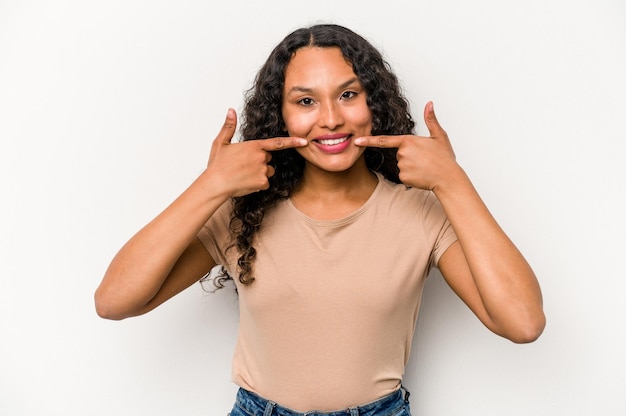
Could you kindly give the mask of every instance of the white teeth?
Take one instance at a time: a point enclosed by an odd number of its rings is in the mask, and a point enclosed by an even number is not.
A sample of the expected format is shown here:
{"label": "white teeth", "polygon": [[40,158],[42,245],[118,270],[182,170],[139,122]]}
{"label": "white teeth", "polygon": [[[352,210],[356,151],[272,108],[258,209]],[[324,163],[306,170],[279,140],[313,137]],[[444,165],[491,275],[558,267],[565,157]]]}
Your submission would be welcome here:
{"label": "white teeth", "polygon": [[333,139],[329,139],[319,140],[318,142],[323,145],[336,145],[345,142],[347,139],[347,137],[343,137],[345,138]]}

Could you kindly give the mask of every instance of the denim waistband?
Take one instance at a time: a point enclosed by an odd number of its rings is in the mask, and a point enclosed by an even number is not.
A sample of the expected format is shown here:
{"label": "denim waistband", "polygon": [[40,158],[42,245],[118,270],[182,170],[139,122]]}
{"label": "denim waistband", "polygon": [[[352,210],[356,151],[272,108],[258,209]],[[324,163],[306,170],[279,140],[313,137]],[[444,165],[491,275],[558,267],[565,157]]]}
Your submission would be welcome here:
{"label": "denim waistband", "polygon": [[244,409],[250,414],[256,416],[326,416],[372,416],[392,414],[390,412],[396,409],[400,409],[404,406],[408,406],[408,401],[410,393],[402,387],[394,392],[370,403],[349,408],[344,410],[327,412],[312,411],[306,412],[298,412],[281,406],[256,394],[240,388],[237,394],[237,404]]}

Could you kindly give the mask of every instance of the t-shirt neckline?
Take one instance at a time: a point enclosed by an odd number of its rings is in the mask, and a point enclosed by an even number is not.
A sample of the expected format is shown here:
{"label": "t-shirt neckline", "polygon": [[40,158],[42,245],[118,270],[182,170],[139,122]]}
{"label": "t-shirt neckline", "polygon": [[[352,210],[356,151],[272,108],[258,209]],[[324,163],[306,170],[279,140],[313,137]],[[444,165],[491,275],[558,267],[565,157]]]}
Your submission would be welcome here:
{"label": "t-shirt neckline", "polygon": [[333,227],[343,225],[353,221],[369,209],[369,208],[374,202],[380,192],[381,187],[383,186],[384,176],[378,172],[373,172],[377,175],[378,182],[372,193],[363,205],[362,205],[354,211],[344,217],[330,220],[320,220],[312,218],[301,211],[294,205],[290,198],[287,199],[287,204],[289,208],[295,215],[312,225],[323,227]]}

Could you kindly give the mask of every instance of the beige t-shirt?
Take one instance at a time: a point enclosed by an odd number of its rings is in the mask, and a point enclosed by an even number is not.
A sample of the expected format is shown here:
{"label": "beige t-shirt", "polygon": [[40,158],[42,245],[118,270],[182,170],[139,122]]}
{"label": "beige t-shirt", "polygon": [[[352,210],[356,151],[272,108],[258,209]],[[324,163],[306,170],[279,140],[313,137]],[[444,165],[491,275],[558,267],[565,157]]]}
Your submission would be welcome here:
{"label": "beige t-shirt", "polygon": [[233,380],[238,385],[289,408],[300,411],[341,409],[375,400],[399,388],[409,355],[425,277],[446,249],[456,240],[456,236],[433,192],[397,185],[379,176],[379,183],[369,200],[359,209],[342,219],[322,221],[309,218],[286,199],[268,212],[254,243],[257,253],[254,269],[255,281],[247,287],[239,283],[235,273],[237,254],[236,248],[224,253],[231,240],[228,228],[230,203],[226,203],[211,219],[198,235],[217,263],[225,266],[237,284],[240,304],[240,325],[232,364]]}

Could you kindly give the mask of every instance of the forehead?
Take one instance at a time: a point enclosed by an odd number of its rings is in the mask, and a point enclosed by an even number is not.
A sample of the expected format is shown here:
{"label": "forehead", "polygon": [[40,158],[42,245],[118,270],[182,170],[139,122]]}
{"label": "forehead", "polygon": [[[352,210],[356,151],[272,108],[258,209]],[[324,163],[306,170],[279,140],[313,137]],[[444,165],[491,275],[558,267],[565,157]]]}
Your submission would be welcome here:
{"label": "forehead", "polygon": [[299,49],[295,52],[285,70],[285,87],[295,83],[307,83],[318,84],[321,82],[331,82],[336,81],[340,83],[351,77],[355,76],[351,63],[345,59],[339,47],[305,47]]}

